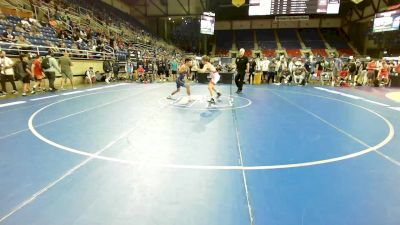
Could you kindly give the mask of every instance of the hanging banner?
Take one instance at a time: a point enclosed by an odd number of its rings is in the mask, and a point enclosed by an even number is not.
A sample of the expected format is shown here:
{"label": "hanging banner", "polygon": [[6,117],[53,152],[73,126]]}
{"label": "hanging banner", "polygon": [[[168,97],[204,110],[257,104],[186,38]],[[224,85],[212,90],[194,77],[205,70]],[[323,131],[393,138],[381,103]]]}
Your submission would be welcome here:
{"label": "hanging banner", "polygon": [[240,7],[245,4],[245,0],[232,0],[232,4],[237,7]]}

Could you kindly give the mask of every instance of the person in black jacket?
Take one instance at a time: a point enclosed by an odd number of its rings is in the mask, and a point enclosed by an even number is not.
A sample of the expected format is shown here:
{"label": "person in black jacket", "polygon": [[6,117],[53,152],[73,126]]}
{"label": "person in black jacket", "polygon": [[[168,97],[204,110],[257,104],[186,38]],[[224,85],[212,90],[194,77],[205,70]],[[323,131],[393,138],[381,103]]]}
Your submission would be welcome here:
{"label": "person in black jacket", "polygon": [[242,92],[242,90],[244,82],[245,74],[249,72],[249,63],[248,58],[244,55],[245,51],[242,47],[239,51],[239,56],[240,57],[236,58],[236,64],[237,74],[235,78],[235,82],[238,89],[236,92],[238,94]]}
{"label": "person in black jacket", "polygon": [[118,80],[119,70],[119,63],[116,59],[116,61],[114,61],[112,65],[114,77],[115,80]]}
{"label": "person in black jacket", "polygon": [[106,76],[105,82],[109,84],[110,83],[110,79],[112,74],[111,75],[112,69],[112,65],[109,59],[106,59],[103,63],[103,69]]}

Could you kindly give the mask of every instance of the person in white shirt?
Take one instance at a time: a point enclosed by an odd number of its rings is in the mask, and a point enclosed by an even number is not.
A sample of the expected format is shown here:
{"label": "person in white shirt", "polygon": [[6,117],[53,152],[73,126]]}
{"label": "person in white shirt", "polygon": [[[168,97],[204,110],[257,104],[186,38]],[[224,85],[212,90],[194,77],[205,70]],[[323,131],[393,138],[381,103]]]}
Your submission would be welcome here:
{"label": "person in white shirt", "polygon": [[93,67],[89,67],[89,68],[85,73],[85,78],[86,82],[87,82],[91,85],[96,82],[96,77],[94,72]]}
{"label": "person in white shirt", "polygon": [[262,81],[263,83],[266,82],[266,78],[268,75],[268,70],[270,61],[269,61],[267,57],[264,57],[264,58],[261,63],[261,68],[263,73],[262,77]]}
{"label": "person in white shirt", "polygon": [[12,94],[18,94],[16,87],[16,85],[14,79],[14,72],[13,67],[14,63],[13,62],[10,58],[6,57],[6,53],[5,51],[1,51],[0,54],[0,76],[2,91],[1,95],[5,95],[7,94],[6,87],[6,82],[10,82],[13,88]]}

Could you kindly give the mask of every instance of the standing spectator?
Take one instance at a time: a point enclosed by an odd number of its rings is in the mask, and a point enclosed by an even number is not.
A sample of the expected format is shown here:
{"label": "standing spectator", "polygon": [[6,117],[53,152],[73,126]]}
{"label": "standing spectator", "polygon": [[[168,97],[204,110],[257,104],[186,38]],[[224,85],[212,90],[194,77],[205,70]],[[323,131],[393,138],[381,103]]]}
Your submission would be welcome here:
{"label": "standing spectator", "polygon": [[389,81],[389,76],[390,68],[386,61],[382,61],[382,63],[379,71],[377,76],[377,80],[379,81],[381,85],[388,85]]}
{"label": "standing spectator", "polygon": [[171,71],[173,78],[174,81],[176,78],[176,76],[178,68],[178,62],[176,58],[173,58],[171,62],[170,63]]}
{"label": "standing spectator", "polygon": [[64,52],[63,56],[61,57],[60,57],[59,61],[61,69],[62,80],[61,81],[61,89],[64,90],[64,82],[65,84],[67,83],[67,79],[69,79],[73,90],[77,88],[75,86],[74,88],[73,75],[71,68],[73,65],[68,53],[69,52]]}
{"label": "standing spectator", "polygon": [[[26,96],[28,94],[26,94],[30,89],[30,83],[32,76],[32,72],[30,68],[29,67],[29,56],[26,54],[22,54],[20,57],[20,59],[21,63],[19,64],[21,77],[22,77],[23,87],[23,91],[22,96]],[[32,91],[32,95],[33,94],[36,92]]]}
{"label": "standing spectator", "polygon": [[16,87],[16,85],[14,79],[14,73],[13,66],[14,64],[12,60],[6,56],[6,52],[5,51],[1,51],[0,54],[0,76],[2,91],[1,95],[5,95],[7,94],[6,87],[6,82],[10,82],[12,85],[13,89],[12,93],[14,94],[18,94]]}
{"label": "standing spectator", "polygon": [[244,55],[245,51],[242,47],[239,51],[239,56],[240,57],[236,58],[236,64],[237,74],[235,78],[235,82],[238,89],[236,92],[237,94],[242,93],[243,86],[244,82],[245,74],[249,72],[249,63],[248,58]]}
{"label": "standing spectator", "polygon": [[319,78],[321,82],[321,85],[324,85],[324,77],[323,73],[325,64],[325,59],[323,58],[320,59],[315,62],[315,69],[317,78]]}
{"label": "standing spectator", "polygon": [[52,52],[48,52],[48,54],[45,59],[44,58],[41,65],[44,72],[49,81],[49,90],[52,92],[58,91],[57,90],[54,85],[55,80],[56,78],[56,74],[60,74],[61,72],[61,70],[56,59],[53,57],[53,53]]}
{"label": "standing spectator", "polygon": [[106,77],[105,81],[108,85],[110,82],[111,75],[112,69],[112,65],[110,61],[108,60],[110,59],[106,59],[103,63],[103,68],[104,72],[106,75]]}
{"label": "standing spectator", "polygon": [[131,81],[135,80],[134,79],[133,73],[134,71],[134,65],[132,61],[130,60],[128,60],[125,66],[125,70],[128,76],[128,79]]}
{"label": "standing spectator", "polygon": [[264,57],[262,61],[261,62],[262,78],[262,82],[264,83],[266,82],[266,78],[268,75],[268,67],[270,62],[267,57]]}
{"label": "standing spectator", "polygon": [[250,66],[249,77],[249,81],[248,79],[249,84],[253,84],[255,72],[256,70],[256,64],[255,59],[250,59]]}
{"label": "standing spectator", "polygon": [[273,60],[269,63],[268,69],[268,73],[267,84],[271,83],[270,82],[271,79],[273,84],[274,82],[275,74],[276,70],[276,66],[277,66],[275,62],[275,59],[271,59]]}
{"label": "standing spectator", "polygon": [[42,87],[44,90],[44,84],[43,80],[44,76],[44,73],[41,66],[42,61],[42,57],[39,55],[37,55],[35,60],[32,63],[32,65],[31,70],[35,79],[35,83],[33,87],[32,94],[35,92],[37,87],[39,86],[39,90],[42,90]]}
{"label": "standing spectator", "polygon": [[115,81],[116,80],[120,79],[118,78],[119,74],[119,64],[118,60],[115,60],[112,65],[112,67]]}
{"label": "standing spectator", "polygon": [[370,62],[368,62],[367,67],[367,71],[368,71],[367,75],[368,79],[368,84],[369,86],[373,86],[373,83],[376,78],[375,75],[375,69],[377,68],[377,64],[375,60],[373,59],[372,58]]}

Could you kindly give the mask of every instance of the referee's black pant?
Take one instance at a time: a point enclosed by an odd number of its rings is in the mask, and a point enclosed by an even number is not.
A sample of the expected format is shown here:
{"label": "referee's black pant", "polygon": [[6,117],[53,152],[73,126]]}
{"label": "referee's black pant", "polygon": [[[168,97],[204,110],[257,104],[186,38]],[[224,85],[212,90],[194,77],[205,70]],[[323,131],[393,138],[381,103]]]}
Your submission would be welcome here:
{"label": "referee's black pant", "polygon": [[238,89],[238,91],[242,91],[243,86],[244,82],[245,75],[245,71],[238,71],[237,75],[235,77],[235,82]]}

